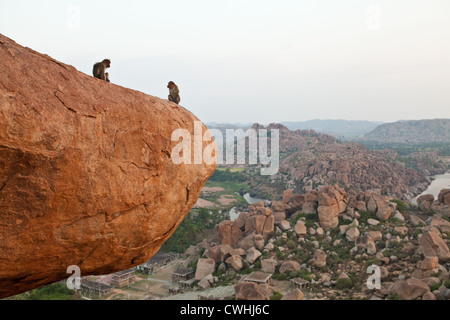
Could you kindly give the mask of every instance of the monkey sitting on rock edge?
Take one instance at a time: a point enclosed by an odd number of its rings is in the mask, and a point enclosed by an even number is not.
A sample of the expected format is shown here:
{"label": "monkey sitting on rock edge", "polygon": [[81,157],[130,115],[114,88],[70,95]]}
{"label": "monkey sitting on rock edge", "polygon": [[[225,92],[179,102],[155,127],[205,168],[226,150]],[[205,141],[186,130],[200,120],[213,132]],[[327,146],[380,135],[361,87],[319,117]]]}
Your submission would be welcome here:
{"label": "monkey sitting on rock edge", "polygon": [[101,62],[98,62],[94,64],[93,71],[93,76],[96,78],[109,82],[109,74],[105,72],[107,68],[110,68],[111,63],[110,59],[105,59]]}
{"label": "monkey sitting on rock edge", "polygon": [[168,100],[177,104],[179,104],[181,100],[180,96],[179,95],[179,89],[177,85],[172,81],[171,80],[168,84],[167,88],[169,88],[169,93]]}

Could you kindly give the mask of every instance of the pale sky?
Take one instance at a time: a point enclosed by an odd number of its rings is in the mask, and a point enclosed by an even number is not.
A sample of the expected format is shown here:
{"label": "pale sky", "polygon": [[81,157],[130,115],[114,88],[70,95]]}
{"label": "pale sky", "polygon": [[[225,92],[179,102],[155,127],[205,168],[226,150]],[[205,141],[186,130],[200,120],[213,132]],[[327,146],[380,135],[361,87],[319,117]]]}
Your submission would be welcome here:
{"label": "pale sky", "polygon": [[180,88],[181,104],[205,122],[262,123],[324,119],[372,120],[389,122],[412,119],[450,118],[450,0],[282,0],[278,1],[232,0],[225,1],[203,0],[139,1],[46,1],[0,0],[0,33],[23,45],[46,54],[91,75],[93,63],[109,57],[112,61],[109,77],[113,83],[166,99],[168,94],[167,81],[174,81]]}

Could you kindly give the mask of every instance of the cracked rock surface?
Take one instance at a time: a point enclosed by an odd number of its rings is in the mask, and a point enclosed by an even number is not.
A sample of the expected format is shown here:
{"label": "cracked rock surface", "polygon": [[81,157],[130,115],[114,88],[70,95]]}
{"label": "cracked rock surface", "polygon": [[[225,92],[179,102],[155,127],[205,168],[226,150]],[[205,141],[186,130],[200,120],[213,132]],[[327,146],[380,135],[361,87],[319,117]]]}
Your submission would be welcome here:
{"label": "cracked rock surface", "polygon": [[[195,203],[204,184],[215,170],[215,164],[175,164],[171,158],[172,151],[181,141],[171,141],[172,133],[178,129],[184,129],[192,135],[192,156],[195,148],[200,152],[212,144],[208,141],[194,145],[194,122],[199,120],[189,111],[170,102],[94,78],[58,61],[20,45],[0,34],[0,298],[20,293],[50,283],[68,278],[67,268],[72,265],[79,265],[82,276],[93,274],[107,274],[142,264],[152,257],[175,230]],[[208,129],[202,124],[203,133]]]}

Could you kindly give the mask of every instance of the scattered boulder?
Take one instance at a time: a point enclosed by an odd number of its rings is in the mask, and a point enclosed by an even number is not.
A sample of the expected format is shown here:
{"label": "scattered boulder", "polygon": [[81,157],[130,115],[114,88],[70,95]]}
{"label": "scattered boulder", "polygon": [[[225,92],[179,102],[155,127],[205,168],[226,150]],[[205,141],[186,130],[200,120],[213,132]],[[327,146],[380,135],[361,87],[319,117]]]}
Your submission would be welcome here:
{"label": "scattered boulder", "polygon": [[356,239],[355,244],[357,249],[360,250],[364,250],[366,251],[368,255],[372,255],[376,254],[376,246],[374,241],[371,237],[367,235],[363,235]]}
{"label": "scattered boulder", "polygon": [[299,271],[301,268],[300,264],[296,261],[286,261],[284,262],[283,262],[279,269],[280,273],[292,272]]}
{"label": "scattered boulder", "polygon": [[215,262],[213,259],[209,258],[202,258],[198,260],[195,275],[195,280],[199,281],[206,276],[215,272]]}
{"label": "scattered boulder", "polygon": [[227,245],[231,247],[236,247],[238,242],[242,237],[243,233],[238,227],[234,221],[226,220],[221,222],[216,226],[216,230],[219,240],[219,242],[223,245]]}
{"label": "scattered boulder", "polygon": [[431,194],[424,194],[426,195],[422,195],[417,198],[417,203],[421,211],[426,211],[430,210],[432,204],[434,200],[434,196]]}
{"label": "scattered boulder", "polygon": [[312,265],[319,268],[326,266],[327,257],[323,250],[319,249],[317,249],[314,253],[312,261]]}
{"label": "scattered boulder", "polygon": [[429,231],[422,235],[419,241],[424,257],[438,257],[440,261],[445,262],[450,261],[450,252],[448,247],[444,241],[437,232]]}
{"label": "scattered boulder", "polygon": [[236,300],[270,300],[269,296],[263,288],[257,284],[252,282],[241,282],[234,285]]}
{"label": "scattered boulder", "polygon": [[304,299],[304,295],[303,292],[296,288],[291,290],[280,299],[283,300],[302,300]]}
{"label": "scattered boulder", "polygon": [[438,257],[437,257],[431,256],[433,257],[425,257],[423,261],[420,263],[419,268],[422,270],[428,270],[437,269],[438,267],[439,260]]}
{"label": "scattered boulder", "polygon": [[238,271],[242,269],[243,268],[243,264],[242,257],[239,255],[232,255],[226,259],[225,263],[231,266],[234,270]]}
{"label": "scattered boulder", "polygon": [[439,204],[450,205],[450,189],[442,189],[439,194],[438,197],[438,202]]}
{"label": "scattered boulder", "polygon": [[284,191],[283,196],[282,202],[286,205],[287,204],[290,202],[292,195],[292,190],[290,189],[288,189]]}
{"label": "scattered boulder", "polygon": [[431,292],[427,292],[422,296],[422,300],[437,300],[436,296]]}
{"label": "scattered boulder", "polygon": [[274,274],[277,266],[277,261],[272,259],[262,259],[261,262],[261,271]]}
{"label": "scattered boulder", "polygon": [[415,278],[411,278],[406,280],[398,280],[390,287],[389,292],[391,296],[396,295],[398,296],[399,300],[415,300],[422,297],[425,293],[430,292],[430,288],[427,284],[420,280]]}
{"label": "scattered boulder", "polygon": [[450,233],[450,222],[445,220],[438,215],[436,214],[434,214],[432,218],[432,220],[430,224],[431,226],[436,228],[440,230],[442,232]]}
{"label": "scattered boulder", "polygon": [[277,212],[283,212],[285,209],[285,203],[282,201],[273,201],[271,207],[272,211]]}
{"label": "scattered boulder", "polygon": [[294,232],[300,237],[305,237],[307,234],[307,229],[304,221],[300,220],[298,220],[294,227]]}
{"label": "scattered boulder", "polygon": [[256,260],[260,258],[262,254],[260,254],[262,253],[255,248],[253,247],[247,251],[246,260],[251,264],[253,264]]}
{"label": "scattered boulder", "polygon": [[274,218],[273,214],[269,216],[267,216],[262,214],[258,214],[256,215],[252,215],[247,217],[245,225],[245,233],[248,233],[253,231],[257,234],[260,234],[267,238],[273,233],[274,229]]}
{"label": "scattered boulder", "polygon": [[205,250],[205,256],[208,258],[212,258],[216,263],[220,263],[222,262],[229,256],[232,249],[229,245],[218,245],[220,246],[215,246]]}
{"label": "scattered boulder", "polygon": [[353,242],[359,237],[360,233],[358,229],[359,228],[354,227],[346,230],[346,238],[349,242]]}
{"label": "scattered boulder", "polygon": [[317,214],[317,210],[318,204],[317,202],[305,202],[302,207],[302,213],[309,214]]}
{"label": "scattered boulder", "polygon": [[424,226],[426,225],[425,221],[424,221],[415,215],[410,215],[410,220],[411,224],[413,224],[415,226]]}
{"label": "scattered boulder", "polygon": [[286,231],[291,230],[291,226],[289,221],[285,220],[281,220],[283,221],[278,222],[278,226],[282,231]]}
{"label": "scattered boulder", "polygon": [[210,288],[213,283],[214,283],[214,279],[212,275],[213,274],[209,274],[204,277],[198,282],[198,286],[204,290]]}

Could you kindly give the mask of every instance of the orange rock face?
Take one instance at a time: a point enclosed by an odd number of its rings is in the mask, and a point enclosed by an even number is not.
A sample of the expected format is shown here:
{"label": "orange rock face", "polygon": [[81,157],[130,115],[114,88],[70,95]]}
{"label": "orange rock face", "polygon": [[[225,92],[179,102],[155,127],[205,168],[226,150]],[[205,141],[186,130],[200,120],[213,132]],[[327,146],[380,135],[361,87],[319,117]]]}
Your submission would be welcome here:
{"label": "orange rock face", "polygon": [[[68,278],[67,268],[71,265],[79,265],[82,276],[93,274],[106,274],[129,268],[147,261],[172,234],[196,201],[204,184],[215,170],[215,164],[174,164],[170,154],[180,141],[171,141],[172,133],[178,129],[185,129],[194,137],[194,122],[199,120],[187,110],[170,102],[93,78],[51,58],[19,45],[0,34],[0,299],[50,283]],[[192,137],[192,159],[195,151],[203,150],[215,142],[200,141],[196,146]],[[201,124],[203,132],[208,129]]]}

